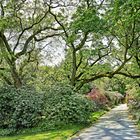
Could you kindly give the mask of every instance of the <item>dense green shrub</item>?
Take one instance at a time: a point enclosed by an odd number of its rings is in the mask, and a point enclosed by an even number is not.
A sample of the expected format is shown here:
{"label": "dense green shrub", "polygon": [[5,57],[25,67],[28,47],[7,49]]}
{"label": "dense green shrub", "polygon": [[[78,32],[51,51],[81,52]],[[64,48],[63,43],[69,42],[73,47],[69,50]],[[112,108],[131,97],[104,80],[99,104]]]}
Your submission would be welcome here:
{"label": "dense green shrub", "polygon": [[0,116],[0,127],[4,131],[1,131],[0,135],[8,135],[15,132],[15,131],[20,129],[21,128],[30,128],[36,126],[41,130],[48,129],[53,129],[59,126],[60,128],[63,124],[64,125],[72,123],[76,124],[83,123],[87,123],[93,110],[93,106],[92,101],[86,98],[86,97],[74,92],[74,91],[71,86],[60,84],[59,84],[48,87],[47,86],[45,90],[44,88],[45,94],[36,92],[36,90],[32,88],[27,88],[16,89],[13,87],[9,86],[5,86],[0,88],[0,111],[1,109]]}
{"label": "dense green shrub", "polygon": [[46,115],[45,113],[46,119],[46,123],[47,127],[50,125],[56,126],[62,124],[60,125],[71,123],[86,123],[88,120],[90,116],[91,112],[93,112],[93,106],[91,101],[84,96],[75,93],[71,87],[67,85],[55,85],[50,88],[47,88],[46,97]]}
{"label": "dense green shrub", "polygon": [[44,95],[35,91],[35,89],[31,88],[27,88],[15,89],[14,87],[8,86],[2,86],[4,87],[0,87],[0,127],[3,128],[8,128],[15,129],[32,127],[34,126],[40,121],[42,113],[43,113],[44,105]]}

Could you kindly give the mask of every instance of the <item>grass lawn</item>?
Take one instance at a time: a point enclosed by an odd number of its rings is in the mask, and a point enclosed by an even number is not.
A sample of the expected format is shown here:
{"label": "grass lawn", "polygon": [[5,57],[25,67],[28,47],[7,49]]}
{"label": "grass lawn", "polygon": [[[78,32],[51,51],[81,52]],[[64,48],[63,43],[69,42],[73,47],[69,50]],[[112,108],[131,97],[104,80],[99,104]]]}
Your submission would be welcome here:
{"label": "grass lawn", "polygon": [[43,132],[34,133],[30,134],[30,133],[20,135],[12,136],[0,137],[0,140],[65,140],[69,137],[75,133],[79,130],[85,127],[80,125],[79,126],[77,125],[73,125],[71,126],[67,127],[69,126],[63,128],[63,129],[49,131]]}
{"label": "grass lawn", "polygon": [[[26,134],[23,134],[14,136],[10,136],[0,137],[0,140],[66,140],[77,132],[86,127],[89,127],[86,125],[87,126],[83,125],[70,125],[58,130],[46,131],[46,132],[30,133],[30,132]],[[91,117],[91,120],[93,123],[98,120],[100,116],[102,116],[105,112],[106,111],[102,111],[98,112],[94,112]]]}
{"label": "grass lawn", "polygon": [[104,114],[105,114],[106,111],[102,110],[101,111],[95,112],[92,114],[91,119],[90,117],[91,122],[95,122]]}

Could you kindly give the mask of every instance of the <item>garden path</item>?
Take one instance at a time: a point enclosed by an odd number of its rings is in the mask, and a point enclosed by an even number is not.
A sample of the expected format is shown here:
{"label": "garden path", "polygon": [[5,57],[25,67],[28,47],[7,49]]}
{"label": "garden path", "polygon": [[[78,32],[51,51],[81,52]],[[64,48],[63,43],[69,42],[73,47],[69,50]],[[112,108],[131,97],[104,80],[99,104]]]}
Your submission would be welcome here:
{"label": "garden path", "polygon": [[97,123],[89,128],[88,128],[82,132],[78,135],[71,139],[72,140],[140,140],[140,136],[136,127],[134,121],[131,120],[128,116],[128,109],[126,104],[122,104],[114,108],[106,114],[101,117]]}

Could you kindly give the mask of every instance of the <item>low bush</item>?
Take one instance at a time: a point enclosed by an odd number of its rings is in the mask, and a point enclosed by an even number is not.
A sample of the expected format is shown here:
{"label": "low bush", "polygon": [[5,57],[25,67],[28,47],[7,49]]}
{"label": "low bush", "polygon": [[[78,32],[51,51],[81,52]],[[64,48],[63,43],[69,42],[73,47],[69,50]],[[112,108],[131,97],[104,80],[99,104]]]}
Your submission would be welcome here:
{"label": "low bush", "polygon": [[45,117],[44,115],[46,122],[45,127],[50,127],[66,125],[66,124],[71,123],[77,124],[80,123],[87,123],[91,113],[93,112],[93,105],[91,101],[83,96],[76,93],[74,91],[69,85],[53,85],[55,86],[51,86],[51,88],[47,88],[46,93],[46,105]]}
{"label": "low bush", "polygon": [[59,84],[48,87],[47,86],[45,90],[44,88],[45,93],[38,93],[35,89],[31,88],[27,88],[15,89],[14,87],[8,86],[4,86],[0,88],[0,111],[1,109],[0,116],[0,129],[3,131],[0,131],[0,135],[8,135],[17,133],[24,128],[24,130],[35,126],[40,129],[38,130],[40,131],[54,129],[61,127],[68,124],[68,125],[73,124],[86,124],[90,121],[90,117],[94,109],[93,105],[91,100],[87,99],[84,95],[81,95],[77,93],[75,93],[71,86],[67,85],[66,85]]}
{"label": "low bush", "polygon": [[31,88],[27,88],[15,89],[14,87],[10,86],[2,86],[4,87],[0,87],[0,128],[10,128],[11,130],[14,129],[27,128],[32,127],[38,124],[38,123],[41,119],[41,115],[43,114],[44,106],[44,94],[38,93],[37,93],[35,89]]}

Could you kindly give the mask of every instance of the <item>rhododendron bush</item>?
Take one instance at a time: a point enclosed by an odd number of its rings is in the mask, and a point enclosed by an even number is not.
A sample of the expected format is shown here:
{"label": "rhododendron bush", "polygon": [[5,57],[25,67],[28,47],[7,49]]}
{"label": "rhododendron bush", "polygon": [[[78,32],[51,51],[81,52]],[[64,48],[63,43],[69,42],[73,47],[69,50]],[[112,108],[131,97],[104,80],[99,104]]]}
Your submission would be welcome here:
{"label": "rhododendron bush", "polygon": [[101,92],[102,91],[97,88],[94,88],[90,91],[92,92],[89,92],[86,96],[92,100],[95,105],[97,110],[101,108],[105,108],[108,106],[106,106],[108,102],[108,100],[106,96]]}

